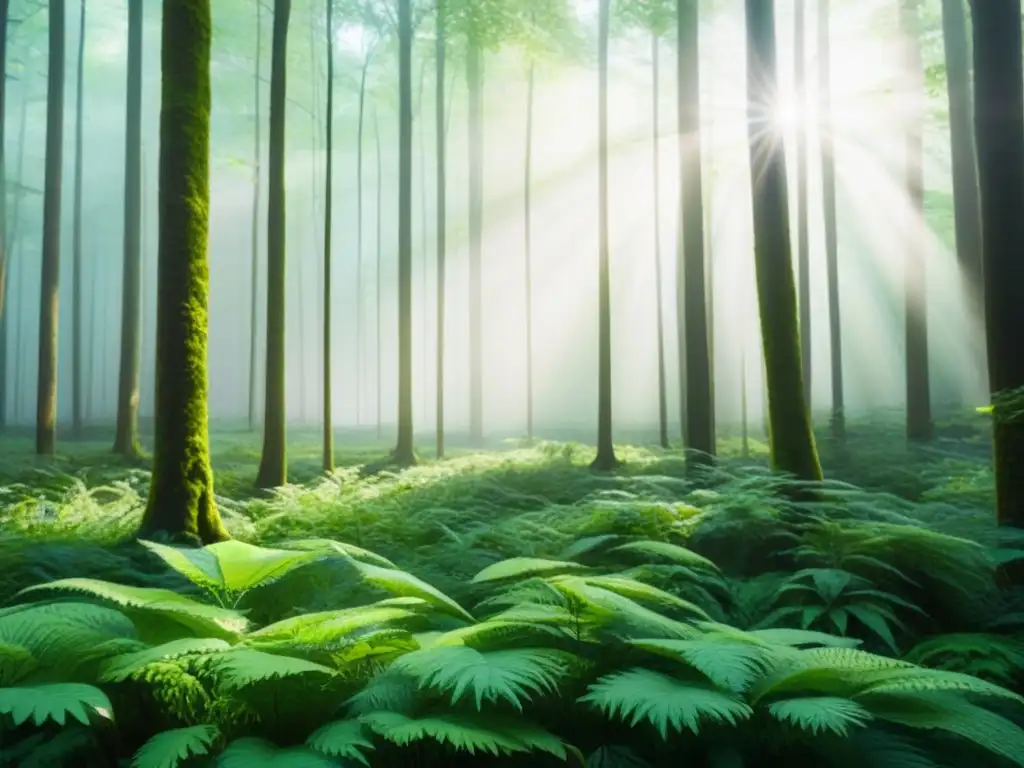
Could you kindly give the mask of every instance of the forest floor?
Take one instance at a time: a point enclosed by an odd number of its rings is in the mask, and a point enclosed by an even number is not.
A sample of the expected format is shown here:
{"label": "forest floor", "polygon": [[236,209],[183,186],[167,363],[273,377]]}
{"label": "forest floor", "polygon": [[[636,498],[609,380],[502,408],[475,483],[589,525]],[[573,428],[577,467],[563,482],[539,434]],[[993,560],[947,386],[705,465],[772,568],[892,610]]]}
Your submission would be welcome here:
{"label": "forest floor", "polygon": [[[269,557],[290,561],[283,578],[260,565],[263,550],[222,552],[250,585],[230,601],[195,607],[214,593],[192,564],[133,541],[145,501],[148,471],[114,458],[104,437],[60,445],[65,453],[47,462],[33,457],[29,436],[7,436],[0,445],[0,606],[24,603],[26,588],[74,592],[126,612],[142,633],[154,616],[192,616],[174,630],[196,655],[139,669],[133,680],[155,686],[160,717],[133,713],[129,700],[113,699],[120,714],[117,754],[122,761],[180,723],[215,723],[171,732],[251,766],[257,753],[270,760],[276,743],[323,756],[326,741],[309,731],[338,717],[339,701],[346,701],[361,741],[344,749],[375,750],[372,767],[491,765],[476,750],[506,752],[538,750],[566,759],[563,743],[589,756],[585,765],[661,766],[711,747],[701,739],[653,741],[649,732],[612,724],[616,706],[661,730],[653,701],[613,687],[615,679],[657,684],[645,669],[620,670],[638,651],[629,638],[691,637],[688,612],[728,671],[735,641],[761,643],[766,665],[795,663],[784,646],[814,644],[863,650],[937,669],[965,672],[1024,694],[1024,590],[1004,588],[1000,564],[1024,557],[1024,536],[995,527],[986,417],[965,413],[939,423],[932,444],[907,446],[899,420],[883,416],[851,424],[841,451],[822,432],[819,443],[827,479],[813,497],[791,493],[793,483],[768,471],[765,442],[751,438],[744,458],[739,437],[722,438],[718,466],[698,482],[687,476],[683,452],[631,445],[616,447],[624,466],[614,474],[589,471],[593,450],[578,443],[541,442],[476,452],[453,447],[451,458],[396,473],[363,471],[388,451],[384,442],[340,443],[336,473],[319,473],[319,435],[294,429],[289,443],[290,485],[265,495],[252,489],[261,445],[256,435],[222,429],[211,440],[219,509],[231,534],[241,542],[282,549]],[[413,749],[400,704],[380,692],[373,653],[393,654],[412,663],[439,663],[463,643],[483,651],[445,679],[424,666],[421,687],[495,686],[506,699],[539,688],[497,658],[505,652],[529,667],[531,654],[587,656],[590,682],[564,682],[570,704],[530,703],[550,734],[467,720],[419,720]],[[209,697],[226,695],[226,709],[184,714],[148,675],[175,665],[200,678],[214,670],[202,663],[233,663],[224,628],[201,616],[238,609],[249,627],[229,641],[274,652],[243,672],[253,684],[269,681],[277,695],[326,696],[314,679],[299,691],[278,678],[295,655],[345,667],[369,660],[324,706],[305,703],[286,721],[276,703],[205,683]],[[795,724],[805,735],[765,745],[759,735],[733,746],[759,766],[782,742],[797,763],[845,766],[849,747],[862,768],[897,764],[865,757],[873,746],[853,735],[812,697]],[[812,656],[807,663],[826,665],[829,708],[840,690],[848,708],[876,673],[876,657]],[[947,730],[1023,766],[1024,732],[1007,722],[1003,742],[984,742],[973,719]],[[37,750],[52,731],[24,734],[0,755],[21,765],[59,765]],[[9,633],[46,626],[45,602],[39,609],[0,608],[0,645]],[[318,616],[361,627],[342,658],[317,627]],[[110,745],[98,737],[78,748],[75,765],[96,765]],[[424,699],[442,717],[476,717],[452,695],[450,703]],[[620,695],[604,722],[583,702]],[[673,718],[694,706],[713,720],[715,703],[694,703],[686,692]],[[533,637],[525,649],[503,651],[517,631]],[[412,634],[387,622],[426,623],[431,631]],[[976,750],[948,765],[1004,765],[978,760]],[[966,684],[962,678],[927,682],[957,692]],[[106,683],[122,661],[142,652],[106,661]],[[928,735],[929,747],[948,754],[949,742]],[[44,642],[43,635],[11,634],[19,643]],[[917,727],[882,707],[877,717]],[[326,554],[312,565],[301,552],[315,549]],[[164,597],[144,597],[135,587],[158,588]],[[547,758],[501,765],[558,765]],[[109,638],[95,648],[105,654],[117,649]],[[498,667],[479,667],[492,651]],[[35,763],[17,762],[34,749]],[[427,620],[422,605],[441,613]]]}

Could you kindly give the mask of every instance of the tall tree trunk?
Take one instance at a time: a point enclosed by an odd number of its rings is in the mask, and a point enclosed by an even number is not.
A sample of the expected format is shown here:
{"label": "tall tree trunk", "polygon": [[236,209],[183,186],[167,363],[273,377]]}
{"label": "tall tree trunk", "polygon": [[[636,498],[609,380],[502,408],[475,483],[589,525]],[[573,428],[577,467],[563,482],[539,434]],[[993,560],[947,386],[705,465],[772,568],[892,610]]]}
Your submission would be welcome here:
{"label": "tall tree trunk", "polygon": [[[930,397],[927,309],[927,282],[925,252],[926,244],[920,234],[919,225],[924,221],[923,138],[924,113],[922,107],[914,107],[906,133],[906,186],[911,205],[913,222],[905,228],[905,298],[907,437],[913,441],[926,441],[932,438],[932,419]],[[920,45],[919,0],[901,0],[900,19],[905,48],[905,76],[911,104],[924,99],[923,68]]]}
{"label": "tall tree trunk", "polygon": [[355,325],[356,351],[355,377],[356,383],[355,397],[357,426],[361,424],[362,408],[362,389],[363,377],[362,368],[364,345],[363,316],[363,256],[363,142],[365,115],[365,102],[367,74],[372,56],[372,48],[364,60],[360,79],[357,138],[357,212],[356,283],[356,321]]}
{"label": "tall tree trunk", "polygon": [[599,470],[612,470],[620,464],[615,454],[613,442],[612,353],[611,346],[610,265],[608,185],[608,92],[610,0],[600,0],[599,21],[599,49],[598,164],[599,168],[598,197],[599,255],[598,322],[599,335],[598,386],[598,421],[597,454],[590,467]]}
{"label": "tall tree trunk", "polygon": [[125,154],[124,243],[120,357],[116,433],[113,450],[117,453],[127,456],[139,455],[137,419],[140,387],[141,331],[141,171],[143,3],[130,3],[128,10],[128,49]]}
{"label": "tall tree trunk", "polygon": [[286,324],[285,320],[286,290],[285,124],[287,76],[287,36],[292,0],[275,0],[273,28],[270,100],[269,161],[268,165],[267,306],[265,409],[262,455],[256,480],[257,488],[270,488],[284,485],[287,481],[286,421]]}
{"label": "tall tree trunk", "polygon": [[376,293],[375,308],[376,316],[375,321],[376,341],[375,345],[376,355],[376,434],[378,441],[382,435],[382,278],[381,274],[383,259],[382,230],[383,221],[382,212],[383,191],[381,138],[376,110],[374,116],[377,191],[376,208],[376,248],[375,287]]}
{"label": "tall tree trunk", "polygon": [[1024,305],[1019,294],[1024,283],[1024,165],[1024,84],[1022,80],[1021,0],[1002,0],[996,4],[985,0],[973,4],[975,119],[982,229],[985,307],[989,377],[994,406],[994,465],[997,523],[1024,528],[1024,419],[1021,415],[1020,399],[1024,386],[1024,357],[1020,349],[1020,333],[1024,325]]}
{"label": "tall tree trunk", "polygon": [[251,228],[250,307],[248,395],[248,425],[250,432],[255,429],[257,414],[257,361],[258,321],[259,227],[261,172],[261,112],[260,108],[262,44],[263,37],[262,26],[262,0],[255,2],[256,10],[256,34],[255,67],[253,87],[254,93],[254,139],[253,170],[253,190]]}
{"label": "tall tree trunk", "polygon": [[475,31],[469,35],[466,68],[468,96],[469,208],[469,420],[470,442],[478,446],[483,439],[482,372],[483,341],[482,330],[482,225],[483,195],[483,86],[481,46]]}
{"label": "tall tree trunk", "polygon": [[436,0],[436,24],[437,34],[435,46],[436,87],[435,116],[436,147],[436,301],[436,458],[444,457],[444,415],[445,311],[446,267],[446,125],[445,102],[445,70],[446,50],[445,27],[447,20],[444,0]]}
{"label": "tall tree trunk", "polygon": [[6,137],[6,114],[7,44],[9,13],[9,0],[0,0],[0,431],[7,426],[7,381],[9,368],[7,357],[7,314],[9,255],[7,227],[7,185],[5,141]]}
{"label": "tall tree trunk", "polygon": [[526,416],[528,440],[532,442],[534,434],[533,310],[532,255],[532,204],[531,200],[535,85],[535,62],[531,59],[528,66],[527,85],[526,136],[524,171],[524,269],[526,356]]}
{"label": "tall tree trunk", "polygon": [[332,293],[331,288],[332,272],[331,268],[333,203],[332,194],[333,170],[334,48],[335,42],[333,20],[333,0],[326,0],[327,95],[326,100],[326,164],[324,186],[325,206],[324,227],[323,282],[323,440],[322,460],[324,472],[331,472],[334,468],[333,426],[331,380],[331,309]]}
{"label": "tall tree trunk", "polygon": [[94,260],[90,273],[89,310],[87,332],[88,343],[87,352],[85,399],[85,423],[90,424],[94,423],[95,403],[95,385],[98,351],[97,308],[99,303],[98,298],[99,269]]}
{"label": "tall tree trunk", "polygon": [[215,506],[208,440],[207,365],[209,276],[207,252],[208,232],[211,14],[210,0],[163,0],[162,95],[160,126],[160,231],[157,324],[157,374],[153,471],[148,501],[141,524],[139,537],[152,538],[159,533],[194,542],[211,543],[229,538]]}
{"label": "tall tree trunk", "polygon": [[707,464],[716,452],[712,392],[712,378],[708,331],[707,292],[705,277],[703,177],[701,162],[701,128],[698,8],[695,0],[683,0],[678,7],[678,107],[681,205],[680,212],[683,230],[682,263],[678,272],[684,280],[679,293],[684,296],[684,335],[680,352],[686,363],[686,427],[685,444],[695,465]]}
{"label": "tall tree trunk", "polygon": [[659,441],[662,448],[670,448],[668,429],[667,384],[664,338],[662,258],[661,252],[660,218],[660,126],[659,97],[660,93],[659,40],[657,33],[652,33],[651,38],[652,72],[652,149],[654,241],[655,280],[657,327],[658,402],[659,424]]}
{"label": "tall tree trunk", "polygon": [[[12,386],[10,420],[18,420],[21,412],[21,373],[28,368],[22,358],[24,320],[26,299],[24,284],[27,265],[22,255],[17,265],[17,278],[15,290],[17,311],[14,315],[14,340],[13,365],[9,365],[7,350],[9,335],[9,321],[12,314],[7,307],[0,318],[0,362],[4,366],[0,371],[0,391],[6,404],[8,383]],[[0,243],[5,259],[5,272],[3,290],[9,293],[9,278],[6,271],[12,269],[14,255],[22,253],[21,240],[22,225],[21,212],[23,199],[24,163],[26,154],[27,100],[27,85],[22,81],[22,98],[19,111],[18,155],[15,179],[16,188],[13,202],[12,215],[8,221],[5,205],[0,205],[0,216],[3,220],[4,236]],[[6,187],[6,172],[3,162],[0,162],[3,186]],[[6,426],[8,414],[5,413],[2,424]],[[0,292],[0,301],[5,301],[5,297]]]}
{"label": "tall tree trunk", "polygon": [[399,85],[399,189],[398,254],[398,425],[397,444],[392,458],[400,467],[415,464],[413,427],[412,376],[412,137],[413,124],[412,103],[412,44],[413,30],[411,0],[398,0]]}
{"label": "tall tree trunk", "polygon": [[799,324],[802,343],[801,354],[804,395],[808,409],[812,409],[812,340],[808,197],[808,148],[806,122],[808,103],[806,84],[806,0],[795,0],[795,41],[794,45],[796,105],[798,116],[796,123],[797,155],[796,171],[797,191],[797,256],[799,287]]}
{"label": "tall tree trunk", "polygon": [[747,76],[751,178],[753,186],[753,208],[755,267],[768,396],[769,435],[772,467],[803,480],[820,480],[822,475],[803,388],[796,293],[791,258],[787,188],[784,151],[779,137],[766,129],[770,123],[764,105],[771,104],[777,89],[777,69],[774,18],[774,0],[745,0],[747,36]]}
{"label": "tall tree trunk", "polygon": [[72,279],[72,430],[76,438],[82,437],[82,314],[81,310],[82,296],[82,211],[84,71],[85,46],[86,0],[80,0],[79,39],[76,85],[75,151],[73,190]]}
{"label": "tall tree trunk", "polygon": [[829,315],[831,386],[831,407],[830,430],[832,438],[840,444],[845,440],[845,411],[839,278],[834,127],[832,119],[831,96],[830,0],[819,0],[818,29],[819,92],[818,97],[824,229]]}
{"label": "tall tree trunk", "polygon": [[40,302],[36,426],[36,452],[41,455],[54,455],[56,446],[57,386],[61,207],[63,151],[66,19],[66,0],[51,0],[49,5],[47,123]]}
{"label": "tall tree trunk", "polygon": [[418,96],[414,123],[418,123],[419,153],[419,188],[421,224],[420,233],[421,240],[420,263],[420,288],[422,309],[421,326],[421,358],[422,362],[421,373],[421,406],[425,418],[427,408],[428,355],[428,331],[429,323],[428,300],[428,242],[427,233],[428,223],[427,214],[426,151],[425,120],[423,116],[423,101],[427,62],[425,58],[421,65]]}

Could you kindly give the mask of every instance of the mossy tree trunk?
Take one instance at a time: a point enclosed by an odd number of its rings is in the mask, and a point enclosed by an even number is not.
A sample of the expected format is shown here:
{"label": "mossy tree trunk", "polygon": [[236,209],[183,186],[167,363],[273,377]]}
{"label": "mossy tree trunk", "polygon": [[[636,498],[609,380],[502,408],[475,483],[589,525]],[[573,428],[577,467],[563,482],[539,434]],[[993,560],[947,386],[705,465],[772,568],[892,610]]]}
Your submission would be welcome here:
{"label": "mossy tree trunk", "polygon": [[471,31],[467,44],[466,72],[468,96],[469,210],[469,249],[468,254],[469,294],[469,438],[475,446],[483,441],[483,396],[482,373],[483,366],[482,305],[482,244],[484,139],[483,134],[483,52],[476,34]]}
{"label": "mossy tree trunk", "polygon": [[[913,108],[906,134],[906,187],[911,206],[912,221],[905,227],[905,299],[907,438],[913,441],[928,441],[933,435],[930,390],[927,303],[926,244],[921,234],[924,223],[924,155],[923,144],[924,114],[922,108]],[[905,48],[904,75],[911,104],[924,99],[924,76],[920,41],[919,0],[900,0],[900,24]]]}
{"label": "mossy tree trunk", "polygon": [[413,124],[412,103],[412,51],[413,29],[411,0],[398,0],[399,85],[399,174],[398,273],[398,424],[397,444],[393,454],[393,461],[401,467],[415,464],[413,425],[412,364],[412,139]]}
{"label": "mossy tree trunk", "polygon": [[835,149],[832,118],[831,95],[831,63],[830,0],[819,0],[818,41],[819,82],[818,105],[819,112],[823,213],[829,319],[831,388],[831,406],[830,429],[832,438],[838,443],[845,441],[845,406],[842,343],[841,310],[839,286],[838,238],[836,192]]}
{"label": "mossy tree trunk", "polygon": [[128,49],[125,157],[124,228],[124,248],[119,378],[116,431],[114,451],[124,456],[136,456],[140,453],[138,440],[137,419],[140,384],[141,332],[141,166],[143,3],[130,3],[128,9]]}
{"label": "mossy tree trunk", "polygon": [[287,38],[292,0],[275,0],[273,25],[270,97],[268,184],[267,277],[265,407],[262,454],[256,481],[258,488],[272,488],[287,483],[286,420],[286,216],[285,193],[285,124],[287,77]]}
{"label": "mossy tree trunk", "polygon": [[436,420],[435,451],[438,459],[443,458],[445,445],[444,424],[445,401],[444,392],[446,281],[446,138],[445,85],[446,44],[445,31],[447,21],[445,0],[436,0],[436,26],[437,32],[435,44],[436,88],[435,94],[436,171],[436,282]]}
{"label": "mossy tree trunk", "polygon": [[331,308],[332,295],[331,284],[332,225],[333,137],[334,50],[335,42],[333,19],[333,0],[326,0],[327,95],[326,100],[326,162],[324,186],[325,205],[324,224],[323,287],[323,431],[322,466],[326,473],[334,470],[334,455],[331,377]]}
{"label": "mossy tree trunk", "polygon": [[1020,346],[1020,334],[1024,324],[1024,304],[1021,300],[1021,290],[1024,285],[1024,141],[1024,84],[1022,80],[1021,0],[980,1],[973,4],[975,111],[975,130],[980,191],[989,384],[996,404],[994,416],[994,464],[997,523],[1024,528],[1024,422],[1019,415],[1014,419],[999,406],[1003,397],[1024,387],[1024,358]]}
{"label": "mossy tree trunk", "polygon": [[796,130],[797,157],[796,168],[797,196],[797,247],[799,324],[801,340],[801,355],[804,397],[809,410],[812,406],[812,335],[808,195],[808,149],[806,119],[809,113],[806,84],[806,0],[795,0],[795,27],[794,44],[796,107],[797,111]]}
{"label": "mossy tree trunk", "polygon": [[982,283],[981,242],[978,179],[974,132],[972,124],[972,97],[970,79],[970,50],[964,0],[942,0],[942,21],[948,97],[956,246],[958,259],[972,309],[980,313]]}
{"label": "mossy tree trunk", "polygon": [[262,28],[263,6],[262,0],[256,1],[256,33],[254,77],[253,87],[254,95],[254,144],[253,167],[253,191],[251,225],[250,306],[248,392],[248,425],[250,432],[255,429],[257,418],[257,368],[258,312],[259,236],[261,176],[261,90],[263,33]]}
{"label": "mossy tree trunk", "polygon": [[688,459],[696,465],[706,464],[716,454],[706,281],[705,277],[703,175],[702,170],[699,47],[699,13],[697,0],[683,0],[678,5],[677,28],[678,50],[678,97],[680,209],[682,223],[682,258],[684,335],[682,339],[686,384],[685,446],[691,452]]}
{"label": "mossy tree trunk", "polygon": [[662,448],[668,449],[670,445],[668,430],[667,389],[667,382],[664,335],[662,260],[660,228],[660,148],[659,141],[660,137],[659,122],[660,70],[659,63],[660,53],[659,36],[657,32],[651,33],[652,79],[652,150],[654,238],[654,247],[656,306],[656,323],[658,386],[659,441]]}
{"label": "mossy tree trunk", "polygon": [[612,356],[611,343],[610,264],[608,187],[608,89],[610,0],[600,0],[599,21],[599,53],[598,164],[599,168],[598,211],[599,242],[598,349],[598,422],[597,455],[591,465],[593,469],[605,471],[614,469],[620,465],[614,451],[613,438]]}
{"label": "mossy tree trunk", "polygon": [[139,535],[147,539],[159,535],[211,544],[229,538],[215,506],[208,440],[207,365],[209,273],[208,261],[209,135],[211,101],[210,58],[212,29],[210,0],[164,0],[163,7],[159,182],[159,244],[154,462],[150,492]]}
{"label": "mossy tree trunk", "polygon": [[769,432],[772,467],[803,480],[820,480],[822,476],[802,384],[801,349],[791,251],[785,158],[781,137],[769,129],[770,118],[764,105],[772,105],[778,82],[774,20],[774,0],[745,0],[747,36],[747,78],[751,177],[753,185],[753,209],[755,268],[767,389]]}
{"label": "mossy tree trunk", "polygon": [[36,452],[41,455],[54,455],[56,446],[57,381],[62,174],[63,158],[66,16],[66,0],[51,0],[49,5],[48,36],[48,78],[45,172],[39,327],[36,426]]}
{"label": "mossy tree trunk", "polygon": [[82,398],[82,199],[83,169],[84,71],[86,36],[86,0],[80,0],[79,43],[76,71],[75,158],[73,188],[72,257],[72,429],[74,437],[81,438],[83,429]]}

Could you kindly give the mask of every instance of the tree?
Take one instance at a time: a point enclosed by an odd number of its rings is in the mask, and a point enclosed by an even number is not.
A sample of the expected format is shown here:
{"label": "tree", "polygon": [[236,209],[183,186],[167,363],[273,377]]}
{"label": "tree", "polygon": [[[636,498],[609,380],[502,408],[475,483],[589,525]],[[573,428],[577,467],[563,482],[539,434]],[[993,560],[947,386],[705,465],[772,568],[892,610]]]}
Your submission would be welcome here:
{"label": "tree", "polygon": [[267,311],[265,410],[262,454],[256,481],[257,488],[270,488],[283,485],[287,482],[285,321],[286,237],[285,177],[285,113],[287,93],[287,39],[292,0],[275,0],[273,25],[270,100],[268,180],[267,293]]}
{"label": "tree", "polygon": [[436,0],[435,17],[436,38],[435,47],[436,86],[435,91],[436,172],[436,338],[436,414],[435,450],[438,460],[444,456],[444,409],[445,316],[446,262],[446,145],[445,80],[446,44],[445,29],[447,22],[445,0]]}
{"label": "tree", "polygon": [[795,35],[794,40],[796,109],[799,117],[795,121],[797,145],[796,177],[797,183],[797,258],[799,281],[798,291],[799,325],[802,343],[801,354],[804,397],[809,409],[812,402],[812,355],[810,266],[808,196],[808,146],[805,120],[808,110],[806,79],[806,0],[795,0]]}
{"label": "tree", "polygon": [[49,7],[48,34],[48,84],[42,256],[36,425],[36,452],[41,455],[53,455],[56,447],[56,424],[59,298],[61,207],[64,113],[66,0],[51,0]]}
{"label": "tree", "polygon": [[677,310],[684,319],[680,341],[680,360],[685,359],[685,444],[692,452],[689,460],[699,465],[716,454],[713,395],[705,273],[703,189],[701,134],[699,47],[699,13],[697,0],[679,0],[677,18],[678,52],[678,102],[680,182],[680,218],[682,222],[682,263],[676,278],[683,277],[677,291]]}
{"label": "tree", "polygon": [[253,191],[251,233],[250,311],[248,393],[248,425],[250,430],[255,429],[256,417],[257,383],[257,354],[258,324],[257,320],[259,249],[258,231],[260,216],[261,160],[261,133],[260,129],[261,113],[260,104],[262,67],[261,66],[263,41],[262,23],[263,9],[263,0],[256,0],[256,32],[253,88],[254,132],[253,177]]}
{"label": "tree", "polygon": [[989,380],[994,404],[994,465],[997,523],[1024,528],[1024,487],[1019,480],[1024,474],[1024,419],[1019,401],[1024,388],[1024,356],[1020,352],[1019,334],[1024,325],[1024,304],[1019,297],[1024,281],[1024,170],[1024,83],[1022,79],[1021,0],[1003,0],[997,3],[976,0],[972,5],[975,103],[974,107],[982,231],[985,305]]}
{"label": "tree", "polygon": [[331,266],[333,155],[334,63],[335,35],[333,20],[333,0],[326,0],[327,91],[326,102],[326,144],[325,197],[323,275],[323,437],[322,461],[324,472],[331,472],[334,468],[333,427],[331,387],[331,303],[332,299],[331,282],[332,277]]}
{"label": "tree", "polygon": [[608,181],[608,90],[610,0],[600,0],[599,15],[598,66],[599,70],[598,143],[598,163],[599,167],[598,200],[599,250],[598,258],[599,282],[598,308],[599,346],[598,377],[598,423],[597,454],[591,466],[599,470],[612,470],[620,464],[615,454],[613,442],[613,423],[610,276]]}
{"label": "tree", "polygon": [[210,86],[210,56],[212,29],[210,0],[163,0],[159,184],[160,213],[154,461],[148,501],[139,534],[146,539],[161,534],[179,539],[211,543],[229,538],[215,505],[208,441],[207,360],[209,270],[207,253],[208,241]]}
{"label": "tree", "polygon": [[818,31],[819,91],[818,98],[823,210],[829,318],[831,386],[831,409],[830,428],[833,439],[841,443],[845,438],[845,410],[838,258],[838,241],[836,199],[836,179],[831,96],[830,0],[819,0]]}
{"label": "tree", "polygon": [[[925,245],[918,226],[924,221],[924,193],[923,108],[914,106],[906,130],[906,187],[912,210],[913,224],[906,227],[905,241],[906,381],[907,414],[906,429],[908,440],[927,441],[932,437],[932,420],[930,396],[927,312],[927,290]],[[911,105],[922,102],[924,95],[924,78],[920,44],[919,0],[900,0],[900,21],[905,49],[904,75]]]}
{"label": "tree", "polygon": [[397,443],[392,458],[398,466],[407,466],[415,464],[413,424],[412,371],[412,133],[413,127],[412,104],[412,59],[413,25],[411,0],[398,0],[399,89],[399,171],[398,278],[398,377],[398,428]]}
{"label": "tree", "polygon": [[72,282],[72,428],[75,436],[80,438],[82,431],[82,319],[81,315],[82,293],[82,208],[84,72],[86,37],[86,0],[80,0],[79,43],[76,71],[75,161],[73,187]]}
{"label": "tree", "polygon": [[7,246],[7,184],[5,144],[6,97],[8,26],[9,20],[9,0],[0,0],[0,429],[6,428],[7,419],[7,380],[9,367],[7,363],[7,307],[9,256],[9,250]]}
{"label": "tree", "polygon": [[141,168],[143,3],[128,3],[128,53],[125,152],[124,243],[120,358],[116,431],[114,451],[125,456],[137,456],[139,452],[137,422],[140,381],[141,331],[141,208]]}
{"label": "tree", "polygon": [[784,151],[780,138],[771,126],[770,112],[777,92],[777,70],[774,22],[774,0],[745,0],[747,47],[747,84],[749,151],[752,182],[755,268],[768,397],[771,461],[774,469],[791,473],[802,480],[820,480],[822,476],[802,383],[800,331],[797,321],[796,292],[792,268],[787,188]]}

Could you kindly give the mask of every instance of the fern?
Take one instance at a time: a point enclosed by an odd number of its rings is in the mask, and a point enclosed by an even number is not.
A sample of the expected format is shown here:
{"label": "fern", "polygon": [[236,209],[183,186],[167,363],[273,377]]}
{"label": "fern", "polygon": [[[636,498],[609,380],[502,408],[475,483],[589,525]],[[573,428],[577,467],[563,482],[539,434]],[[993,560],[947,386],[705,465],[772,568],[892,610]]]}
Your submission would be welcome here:
{"label": "fern", "polygon": [[363,753],[374,749],[373,743],[366,738],[366,728],[360,720],[341,720],[323,725],[307,738],[306,744],[318,752],[331,756],[359,762],[367,766],[371,765]]}
{"label": "fern", "polygon": [[503,560],[486,567],[472,578],[472,583],[482,583],[507,579],[556,573],[577,570],[586,570],[586,566],[574,562],[528,557],[519,557]]}
{"label": "fern", "polygon": [[224,641],[217,638],[184,638],[132,653],[123,654],[110,659],[103,665],[100,678],[101,682],[118,682],[128,679],[150,664],[175,659],[183,656],[213,654],[228,650],[231,646]]}
{"label": "fern", "polygon": [[56,683],[32,686],[4,688],[0,689],[0,713],[10,715],[15,725],[20,725],[31,719],[34,725],[39,726],[50,720],[64,726],[69,716],[83,725],[91,725],[93,715],[106,719],[113,718],[112,706],[105,693],[94,686],[75,683]]}
{"label": "fern", "polygon": [[366,583],[400,596],[406,596],[419,598],[446,612],[450,613],[469,622],[473,622],[474,618],[453,600],[434,587],[406,572],[396,569],[383,567],[350,559],[349,561]]}
{"label": "fern", "polygon": [[305,747],[280,748],[262,738],[246,737],[231,742],[225,751],[218,756],[216,764],[219,768],[337,768],[338,763],[333,759]]}
{"label": "fern", "polygon": [[250,649],[232,649],[231,651],[211,656],[197,658],[196,662],[202,662],[201,668],[208,670],[215,675],[226,691],[233,691],[262,682],[303,675],[314,675],[331,677],[336,674],[334,669],[302,659],[272,654]]}
{"label": "fern", "polygon": [[848,736],[851,728],[865,727],[873,718],[871,712],[857,702],[847,698],[823,696],[811,696],[774,702],[768,705],[768,712],[779,721],[793,725],[816,735],[821,732],[829,732],[843,737]]}
{"label": "fern", "polygon": [[220,730],[214,725],[198,725],[189,727],[174,729],[158,733],[147,741],[135,754],[132,760],[132,768],[176,768],[195,756],[207,755],[212,745],[220,736]]}
{"label": "fern", "polygon": [[650,652],[675,659],[698,671],[717,687],[736,694],[743,694],[764,671],[768,664],[766,649],[755,644],[710,639],[688,640],[632,640],[635,646]]}

